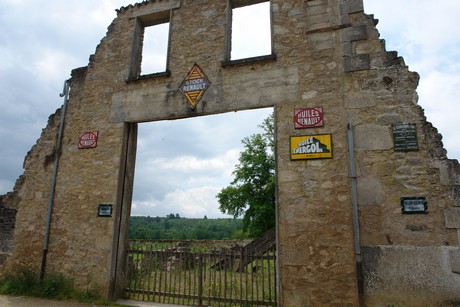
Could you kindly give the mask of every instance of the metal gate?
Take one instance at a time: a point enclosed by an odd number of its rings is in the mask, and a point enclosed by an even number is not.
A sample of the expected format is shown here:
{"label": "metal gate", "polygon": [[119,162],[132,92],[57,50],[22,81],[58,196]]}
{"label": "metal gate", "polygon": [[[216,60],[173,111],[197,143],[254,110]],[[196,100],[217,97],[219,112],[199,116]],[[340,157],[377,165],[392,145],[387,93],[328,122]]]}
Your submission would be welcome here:
{"label": "metal gate", "polygon": [[204,306],[276,306],[276,252],[274,244],[262,252],[258,249],[250,248],[240,241],[130,241],[128,253],[128,277],[124,293],[127,299],[176,304]]}

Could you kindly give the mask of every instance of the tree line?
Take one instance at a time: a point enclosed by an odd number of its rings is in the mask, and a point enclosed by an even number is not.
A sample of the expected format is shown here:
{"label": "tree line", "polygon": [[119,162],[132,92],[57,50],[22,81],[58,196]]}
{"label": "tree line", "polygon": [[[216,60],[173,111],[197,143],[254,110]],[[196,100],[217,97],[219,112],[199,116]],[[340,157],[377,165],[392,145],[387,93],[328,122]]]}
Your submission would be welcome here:
{"label": "tree line", "polygon": [[230,185],[224,188],[216,195],[221,212],[232,215],[234,219],[209,219],[205,216],[201,219],[182,218],[177,214],[171,213],[164,218],[160,217],[131,217],[129,233],[129,239],[165,239],[198,240],[212,239],[216,240],[256,238],[275,226],[276,203],[275,198],[275,162],[274,149],[275,145],[274,128],[274,117],[272,113],[257,127],[262,128],[262,132],[243,138],[244,149],[241,154],[233,172],[234,177]]}
{"label": "tree line", "polygon": [[226,218],[212,219],[205,216],[202,218],[182,218],[177,214],[170,214],[165,217],[133,216],[130,218],[129,231],[129,239],[164,240],[209,240],[246,239],[247,235],[243,230],[243,221],[240,219]]}

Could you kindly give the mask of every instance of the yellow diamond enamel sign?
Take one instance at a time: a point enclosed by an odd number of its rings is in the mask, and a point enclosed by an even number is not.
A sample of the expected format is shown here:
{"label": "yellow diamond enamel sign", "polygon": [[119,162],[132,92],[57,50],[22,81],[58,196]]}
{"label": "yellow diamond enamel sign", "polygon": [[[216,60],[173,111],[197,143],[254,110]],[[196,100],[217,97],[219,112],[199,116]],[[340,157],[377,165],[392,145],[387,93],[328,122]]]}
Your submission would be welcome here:
{"label": "yellow diamond enamel sign", "polygon": [[211,83],[207,78],[198,65],[195,63],[190,71],[186,77],[180,85],[180,90],[184,95],[190,104],[193,110],[196,106]]}

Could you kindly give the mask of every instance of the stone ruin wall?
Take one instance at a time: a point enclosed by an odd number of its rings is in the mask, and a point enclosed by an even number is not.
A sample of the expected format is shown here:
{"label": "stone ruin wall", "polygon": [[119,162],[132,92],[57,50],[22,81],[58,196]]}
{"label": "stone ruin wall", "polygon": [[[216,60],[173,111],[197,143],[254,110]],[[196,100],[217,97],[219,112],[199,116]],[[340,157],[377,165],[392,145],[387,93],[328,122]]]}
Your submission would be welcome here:
{"label": "stone ruin wall", "polygon": [[[71,90],[66,119],[53,218],[47,270],[63,272],[75,279],[79,287],[96,287],[107,293],[113,259],[112,240],[120,196],[118,179],[125,149],[126,127],[123,123],[166,118],[173,118],[274,105],[277,130],[278,233],[282,306],[306,306],[320,304],[355,304],[357,300],[357,285],[352,244],[351,203],[346,132],[348,122],[353,126],[357,171],[360,230],[364,269],[365,301],[367,305],[398,304],[409,306],[447,304],[460,300],[460,258],[459,249],[460,209],[459,166],[457,161],[447,159],[440,135],[425,118],[422,110],[417,104],[418,74],[409,71],[403,60],[394,52],[388,52],[376,29],[373,17],[364,14],[362,0],[272,1],[274,49],[277,55],[277,61],[221,68],[220,64],[224,51],[226,1],[150,1],[121,9],[86,67],[72,71]],[[38,268],[41,260],[45,221],[60,113],[59,109],[25,159],[25,172],[15,188],[16,229],[13,256],[5,264],[0,273],[11,271],[15,266],[26,263]],[[170,77],[125,83],[132,70],[131,54],[135,19],[129,17],[152,6],[173,2],[180,3],[180,9],[175,10],[171,35]],[[333,133],[333,160],[290,161],[288,153],[290,135]],[[176,89],[195,61],[213,82],[214,89],[207,92],[195,112],[184,111],[185,102]],[[324,106],[326,127],[305,131],[293,130],[292,109],[306,106]],[[390,125],[416,122],[419,150],[412,152],[394,152]],[[401,215],[400,196],[427,196],[428,215]],[[95,150],[78,150],[76,145],[79,132],[98,130],[101,137]],[[95,218],[96,207],[101,203],[114,203],[114,219]],[[183,43],[189,36],[197,38],[193,50]]]}
{"label": "stone ruin wall", "polygon": [[[363,57],[370,69],[346,75],[346,95],[344,100],[347,110],[347,118],[355,127],[355,151],[357,167],[361,242],[363,255],[365,291],[367,305],[376,305],[382,303],[412,306],[447,304],[458,302],[459,280],[459,232],[460,196],[458,192],[460,181],[460,167],[457,160],[449,160],[443,147],[441,134],[426,120],[422,108],[417,105],[418,97],[416,91],[419,79],[418,74],[409,71],[402,58],[395,52],[386,52],[384,43],[374,26],[378,21],[369,16],[358,14],[351,17],[352,24],[356,25],[350,40],[351,54]],[[419,150],[406,152],[393,151],[393,143],[390,126],[399,123],[415,123],[417,127]],[[427,196],[428,214],[401,214],[400,197]]]}
{"label": "stone ruin wall", "polygon": [[9,203],[13,193],[9,193],[5,195],[0,195],[0,267],[6,259],[10,256],[14,246],[14,234],[16,215],[17,210],[11,207]]}
{"label": "stone ruin wall", "polygon": [[[16,181],[13,191],[2,196],[0,211],[0,224],[1,230],[0,243],[2,247],[1,251],[3,255],[0,265],[12,254],[14,246],[18,244],[14,236],[27,238],[36,245],[44,240],[41,236],[43,231],[36,231],[37,218],[45,218],[45,211],[41,212],[41,208],[46,211],[47,198],[49,193],[49,185],[51,181],[52,166],[54,160],[56,141],[59,126],[60,110],[59,108],[55,114],[50,115],[47,125],[43,130],[37,142],[26,155],[23,163],[24,173]],[[26,202],[31,202],[35,199],[42,203],[42,206],[28,206]],[[23,222],[24,218],[30,219],[29,222]],[[24,194],[27,188],[29,191],[28,195]],[[26,264],[22,261],[16,264]],[[21,213],[17,216],[19,209]]]}

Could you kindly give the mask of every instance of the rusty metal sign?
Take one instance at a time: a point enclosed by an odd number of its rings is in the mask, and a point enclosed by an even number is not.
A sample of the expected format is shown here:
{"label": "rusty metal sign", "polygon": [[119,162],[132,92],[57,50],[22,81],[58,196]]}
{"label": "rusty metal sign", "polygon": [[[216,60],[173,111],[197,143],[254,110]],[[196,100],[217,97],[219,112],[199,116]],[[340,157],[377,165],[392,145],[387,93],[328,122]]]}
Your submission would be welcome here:
{"label": "rusty metal sign", "polygon": [[97,146],[98,132],[99,131],[93,131],[89,132],[84,132],[80,133],[78,144],[78,148],[81,149],[95,148]]}
{"label": "rusty metal sign", "polygon": [[314,159],[319,159],[332,158],[332,138],[331,134],[323,134],[319,135],[292,136],[290,140],[291,156],[291,160]]}
{"label": "rusty metal sign", "polygon": [[297,129],[317,127],[322,127],[324,124],[323,107],[309,107],[307,108],[300,108],[294,110],[294,120],[295,128]]}
{"label": "rusty metal sign", "polygon": [[190,71],[186,77],[180,85],[180,90],[184,95],[192,108],[195,109],[198,103],[207,89],[211,83],[198,65],[195,63]]}

